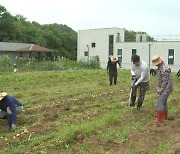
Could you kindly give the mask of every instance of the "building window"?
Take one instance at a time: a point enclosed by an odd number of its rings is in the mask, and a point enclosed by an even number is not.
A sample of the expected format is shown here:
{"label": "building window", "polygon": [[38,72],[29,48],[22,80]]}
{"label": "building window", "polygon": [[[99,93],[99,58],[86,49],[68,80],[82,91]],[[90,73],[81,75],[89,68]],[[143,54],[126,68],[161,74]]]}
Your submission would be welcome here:
{"label": "building window", "polygon": [[109,35],[109,56],[113,55],[114,45],[114,35]]}
{"label": "building window", "polygon": [[118,54],[117,54],[119,62],[122,63],[122,49],[118,49]]}
{"label": "building window", "polygon": [[170,65],[174,65],[174,49],[169,49],[168,54],[168,64]]}
{"label": "building window", "polygon": [[120,42],[120,33],[117,33],[117,40],[115,41]]}
{"label": "building window", "polygon": [[84,56],[88,56],[88,51],[85,51],[84,54]]}
{"label": "building window", "polygon": [[122,49],[118,49],[118,56],[122,56]]}
{"label": "building window", "polygon": [[97,43],[92,43],[91,46],[93,48],[95,48],[96,44]]}
{"label": "building window", "polygon": [[143,38],[141,34],[140,36],[140,42],[144,41],[143,40]]}
{"label": "building window", "polygon": [[132,56],[136,55],[137,54],[137,50],[136,49],[132,49]]}

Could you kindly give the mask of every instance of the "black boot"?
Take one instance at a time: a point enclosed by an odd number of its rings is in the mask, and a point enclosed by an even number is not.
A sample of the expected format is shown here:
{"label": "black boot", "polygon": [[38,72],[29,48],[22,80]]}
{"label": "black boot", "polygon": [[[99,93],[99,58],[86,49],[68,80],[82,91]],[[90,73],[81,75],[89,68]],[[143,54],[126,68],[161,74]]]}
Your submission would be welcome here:
{"label": "black boot", "polygon": [[138,102],[137,109],[137,111],[141,111],[142,102]]}

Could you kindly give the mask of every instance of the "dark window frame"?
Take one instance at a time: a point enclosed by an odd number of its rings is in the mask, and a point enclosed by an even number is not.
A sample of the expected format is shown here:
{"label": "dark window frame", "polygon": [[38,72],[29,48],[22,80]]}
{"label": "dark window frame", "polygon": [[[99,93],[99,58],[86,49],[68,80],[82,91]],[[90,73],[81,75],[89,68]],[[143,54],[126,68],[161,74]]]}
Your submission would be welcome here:
{"label": "dark window frame", "polygon": [[[137,55],[137,49],[132,49],[132,56],[135,55]],[[135,53],[134,54],[134,52],[135,52]]]}
{"label": "dark window frame", "polygon": [[117,33],[117,38],[116,42],[120,42],[120,33]]}
{"label": "dark window frame", "polygon": [[118,57],[119,62],[122,63],[122,49],[118,49],[117,55]]}
{"label": "dark window frame", "polygon": [[94,41],[92,44],[91,42],[91,47],[94,48],[96,47],[96,43]]}
{"label": "dark window frame", "polygon": [[114,45],[114,35],[109,35],[109,56],[113,55]]}
{"label": "dark window frame", "polygon": [[88,51],[84,51],[84,56],[87,56],[88,58],[89,54]]}
{"label": "dark window frame", "polygon": [[174,65],[174,49],[168,49],[168,65]]}

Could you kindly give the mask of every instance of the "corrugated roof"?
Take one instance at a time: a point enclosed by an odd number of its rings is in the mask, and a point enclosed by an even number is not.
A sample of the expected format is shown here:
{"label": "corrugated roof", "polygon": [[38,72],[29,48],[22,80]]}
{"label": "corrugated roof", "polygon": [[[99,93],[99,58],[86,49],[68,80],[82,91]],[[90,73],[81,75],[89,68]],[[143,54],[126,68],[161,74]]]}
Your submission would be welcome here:
{"label": "corrugated roof", "polygon": [[27,47],[16,50],[18,51],[27,52],[31,51],[34,52],[32,51],[37,52],[50,52],[54,51],[47,48],[37,45],[33,45],[35,44],[31,45]]}
{"label": "corrugated roof", "polygon": [[32,45],[34,44],[20,43],[14,43],[4,42],[0,42],[0,51],[17,51],[19,49],[27,47]]}

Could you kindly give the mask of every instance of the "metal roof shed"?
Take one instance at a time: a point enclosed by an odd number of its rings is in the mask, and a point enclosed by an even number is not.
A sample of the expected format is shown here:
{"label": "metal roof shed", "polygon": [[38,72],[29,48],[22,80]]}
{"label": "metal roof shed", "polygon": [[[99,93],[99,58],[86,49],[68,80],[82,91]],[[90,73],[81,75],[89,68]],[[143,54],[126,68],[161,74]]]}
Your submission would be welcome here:
{"label": "metal roof shed", "polygon": [[45,53],[43,52],[48,53],[50,53],[54,51],[49,49],[38,45],[33,44],[29,46],[24,48],[18,49],[17,51],[22,53],[23,52],[29,52],[29,58],[32,58],[32,52],[37,52],[38,54],[38,60],[42,59],[40,57],[41,53]]}

